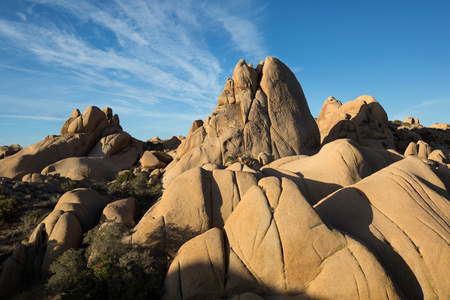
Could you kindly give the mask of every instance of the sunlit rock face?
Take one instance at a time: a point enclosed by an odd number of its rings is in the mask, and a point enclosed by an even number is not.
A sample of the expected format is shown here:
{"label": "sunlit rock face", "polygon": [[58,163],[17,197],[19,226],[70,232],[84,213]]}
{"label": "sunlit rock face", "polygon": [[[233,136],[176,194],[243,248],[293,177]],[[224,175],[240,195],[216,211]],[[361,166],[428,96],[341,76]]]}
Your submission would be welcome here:
{"label": "sunlit rock face", "polygon": [[284,63],[273,57],[267,57],[265,61],[261,63],[255,68],[241,59],[236,66],[232,78],[228,79],[218,101],[218,105],[213,112],[204,122],[201,126],[196,125],[196,130],[190,132],[187,138],[178,149],[178,156],[172,164],[167,167],[164,177],[164,185],[167,186],[175,177],[192,168],[201,166],[206,163],[226,164],[227,158],[234,155],[256,160],[262,152],[276,159],[286,156],[315,153],[320,143],[320,134],[316,123],[311,114],[301,86],[292,72]]}

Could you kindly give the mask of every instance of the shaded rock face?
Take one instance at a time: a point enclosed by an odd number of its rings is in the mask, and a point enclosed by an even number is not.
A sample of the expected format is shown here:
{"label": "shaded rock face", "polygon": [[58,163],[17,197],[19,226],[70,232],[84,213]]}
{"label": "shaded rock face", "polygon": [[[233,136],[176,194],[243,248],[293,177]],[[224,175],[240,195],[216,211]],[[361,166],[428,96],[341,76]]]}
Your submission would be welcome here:
{"label": "shaded rock face", "polygon": [[74,180],[84,179],[90,177],[94,179],[110,179],[117,170],[130,167],[137,161],[143,149],[143,143],[134,139],[128,134],[122,131],[117,114],[113,116],[111,108],[105,108],[103,111],[94,106],[89,106],[82,115],[77,108],[61,128],[61,136],[49,136],[44,140],[26,148],[15,154],[2,159],[0,166],[0,177],[7,177],[18,181],[28,174],[38,173],[64,176]]}
{"label": "shaded rock face", "polygon": [[227,80],[225,87],[218,100],[218,105],[210,117],[201,125],[196,121],[193,125],[186,140],[179,146],[177,158],[167,168],[163,180],[165,187],[178,175],[194,167],[199,167],[207,163],[220,164],[224,165],[230,156],[247,156],[256,161],[260,153],[264,153],[277,159],[286,156],[302,154],[310,154],[317,150],[320,138],[318,128],[311,114],[302,89],[295,76],[284,63],[273,57],[267,57],[265,61],[260,63],[255,70],[242,59],[236,66],[232,78]]}
{"label": "shaded rock face", "polygon": [[[0,296],[4,297],[8,296],[20,285],[24,272],[30,277],[37,279],[43,278],[46,279],[49,275],[49,267],[62,253],[71,248],[77,248],[81,246],[83,235],[97,224],[104,208],[107,202],[106,198],[98,194],[96,191],[87,189],[75,189],[75,190],[65,193],[59,200],[53,211],[38,225],[30,237],[27,243],[21,244],[17,247],[12,257],[8,258],[7,263],[3,265],[0,276]],[[17,283],[15,287],[13,283]]]}
{"label": "shaded rock face", "polygon": [[357,98],[344,104],[332,97],[328,98],[323,105],[317,121],[320,132],[322,145],[340,138],[346,138],[354,140],[363,146],[367,146],[383,148],[390,148],[395,149],[393,136],[390,130],[387,115],[381,105],[371,96],[364,95]]}
{"label": "shaded rock face", "polygon": [[449,246],[450,242],[449,227],[450,213],[449,194],[441,180],[432,172],[430,168],[417,157],[410,157],[388,167],[350,187],[341,190],[318,203],[315,208],[318,214],[332,225],[352,235],[372,249],[387,269],[392,277],[408,298],[445,299],[450,298],[450,283],[445,279],[450,265],[449,257],[450,251]]}

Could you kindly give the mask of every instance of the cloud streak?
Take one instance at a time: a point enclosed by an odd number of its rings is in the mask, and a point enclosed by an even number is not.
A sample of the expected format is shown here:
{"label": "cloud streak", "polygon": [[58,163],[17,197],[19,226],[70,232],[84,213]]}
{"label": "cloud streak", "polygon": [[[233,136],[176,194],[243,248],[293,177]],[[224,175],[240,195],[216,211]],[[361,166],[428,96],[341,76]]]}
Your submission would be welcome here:
{"label": "cloud streak", "polygon": [[42,121],[64,121],[67,119],[56,117],[43,116],[31,115],[12,115],[0,114],[0,118],[4,118],[21,119],[27,120]]}
{"label": "cloud streak", "polygon": [[[113,5],[100,8],[87,1],[45,0],[32,0],[34,14],[40,6],[53,8],[73,17],[87,27],[90,21],[102,34],[112,33],[118,42],[107,50],[94,46],[77,32],[71,32],[68,25],[61,26],[57,21],[48,20],[32,23],[0,20],[0,35],[9,40],[14,47],[31,52],[43,62],[71,69],[79,79],[88,84],[94,83],[109,87],[132,90],[131,85],[124,77],[139,81],[141,86],[147,85],[147,90],[156,91],[157,97],[161,97],[161,90],[168,100],[186,102],[193,106],[197,102],[211,102],[211,96],[218,94],[223,86],[220,63],[207,44],[208,31],[202,26],[206,24],[218,31],[222,26],[230,35],[231,41],[224,41],[224,45],[231,42],[235,48],[248,55],[256,53],[262,57],[263,42],[256,25],[249,20],[225,11],[220,12],[222,17],[215,19],[219,14],[218,6],[200,1],[126,1],[116,0]],[[20,12],[22,21],[27,19],[26,12]]]}
{"label": "cloud streak", "polygon": [[[79,89],[78,94],[88,94],[87,99],[93,99],[97,94],[110,95],[120,103],[127,103],[128,107],[141,108],[132,112],[143,116],[142,111],[148,111],[148,117],[156,118],[159,110],[161,116],[175,115],[184,120],[190,116],[208,113],[214,108],[218,97],[234,64],[241,58],[263,60],[267,51],[256,16],[262,9],[250,13],[250,9],[231,11],[231,7],[258,7],[252,0],[237,2],[233,0],[225,5],[209,1],[191,0],[144,1],[140,0],[114,0],[103,6],[99,1],[45,0],[24,0],[25,5],[21,5],[7,13],[0,13],[0,42],[0,51],[16,58],[18,53],[24,62],[32,61],[32,65],[22,63],[18,65],[6,59],[0,58],[0,72],[19,72],[37,76],[42,82],[45,77],[58,79],[47,86],[65,85],[60,90]],[[216,53],[235,53],[236,61],[228,62]],[[12,117],[17,118],[22,112],[8,110]],[[66,99],[71,102],[80,102],[80,99]],[[57,111],[51,111],[50,115],[56,115]],[[46,95],[37,95],[44,99]],[[23,117],[33,119],[31,115]],[[223,41],[219,46],[217,40]],[[52,98],[59,97],[55,93]]]}

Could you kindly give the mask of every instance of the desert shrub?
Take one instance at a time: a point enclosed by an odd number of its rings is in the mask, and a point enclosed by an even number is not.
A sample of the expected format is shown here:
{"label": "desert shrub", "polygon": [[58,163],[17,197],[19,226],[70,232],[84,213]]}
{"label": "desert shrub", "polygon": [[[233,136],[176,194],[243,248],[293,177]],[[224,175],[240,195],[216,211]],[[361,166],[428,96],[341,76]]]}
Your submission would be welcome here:
{"label": "desert shrub", "polygon": [[122,236],[121,227],[117,223],[111,222],[100,230],[98,226],[89,232],[82,242],[88,247],[76,250],[68,250],[63,254],[50,266],[50,270],[53,274],[47,284],[47,288],[61,295],[61,299],[83,299],[87,298],[98,299],[160,299],[163,281],[167,266],[167,261],[164,254],[123,243],[121,241]]}
{"label": "desert shrub", "polygon": [[412,125],[408,122],[401,123],[404,125],[407,126]]}
{"label": "desert shrub", "polygon": [[230,154],[232,155],[228,155],[225,162],[226,163],[235,164],[233,163],[239,162],[239,158],[238,158],[237,154]]}
{"label": "desert shrub", "polygon": [[130,171],[125,171],[125,172],[118,176],[116,179],[117,182],[128,182],[134,179],[135,179],[136,176]]}
{"label": "desert shrub", "polygon": [[102,184],[94,183],[90,188],[96,191],[100,194],[104,194],[106,193],[106,189],[105,188]]}
{"label": "desert shrub", "polygon": [[0,195],[0,226],[4,225],[3,224],[11,222],[20,210],[21,204],[20,200],[19,200],[15,198],[8,198],[4,195]]}
{"label": "desert shrub", "polygon": [[67,192],[68,191],[70,191],[78,187],[76,182],[72,180],[68,180],[70,181],[63,182],[61,185],[61,189]]}
{"label": "desert shrub", "polygon": [[148,179],[146,175],[140,172],[135,178],[128,182],[124,184],[116,181],[109,184],[108,189],[108,193],[117,197],[132,197],[136,198],[138,202],[139,212],[141,216],[162,194],[162,185],[159,183],[152,185],[148,184]]}
{"label": "desert shrub", "polygon": [[30,237],[29,236],[37,225],[50,213],[40,209],[34,209],[32,210],[28,210],[24,215],[22,218],[23,226],[22,231],[23,229],[23,236],[26,238]]}
{"label": "desert shrub", "polygon": [[392,124],[396,126],[399,126],[403,124],[402,121],[398,120],[394,120],[393,122],[392,120]]}

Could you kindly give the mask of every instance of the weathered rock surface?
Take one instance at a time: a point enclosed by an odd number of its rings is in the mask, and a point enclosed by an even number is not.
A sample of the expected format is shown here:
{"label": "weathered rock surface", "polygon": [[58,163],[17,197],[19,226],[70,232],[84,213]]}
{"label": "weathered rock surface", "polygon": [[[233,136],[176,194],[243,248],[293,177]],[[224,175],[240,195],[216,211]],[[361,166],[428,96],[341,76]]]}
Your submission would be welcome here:
{"label": "weathered rock surface", "polygon": [[0,159],[2,159],[5,157],[13,155],[23,149],[22,148],[20,145],[16,144],[8,146],[1,146],[0,149]]}
{"label": "weathered rock surface", "polygon": [[417,118],[411,117],[407,117],[403,122],[403,123],[407,123],[411,125],[420,125],[419,119]]}
{"label": "weathered rock surface", "polygon": [[170,266],[165,282],[165,295],[162,299],[201,299],[238,296],[248,292],[252,292],[263,297],[281,295],[318,299],[360,299],[375,298],[400,299],[399,294],[389,276],[373,254],[357,241],[324,224],[293,182],[285,178],[281,180],[273,177],[261,179],[259,185],[251,187],[235,210],[227,220],[223,232],[219,228],[214,228],[191,240],[181,247],[176,258]]}
{"label": "weathered rock surface", "polygon": [[302,192],[310,203],[314,204],[326,196],[341,188],[355,183],[377,171],[404,157],[394,151],[380,150],[360,146],[351,140],[347,139],[338,139],[323,146],[317,154],[312,156],[305,156],[289,157],[282,159],[262,168],[262,172],[267,175],[282,177],[288,177],[287,171],[291,172],[297,175],[298,179],[295,180],[291,177],[299,186]]}
{"label": "weathered rock surface", "polygon": [[365,95],[344,104],[332,97],[328,98],[323,105],[317,121],[320,132],[322,145],[340,138],[347,138],[355,141],[364,146],[387,148],[395,149],[393,136],[390,130],[387,115],[381,105],[371,96]]}
{"label": "weathered rock surface", "polygon": [[232,78],[228,80],[223,91],[218,100],[218,105],[212,114],[201,126],[197,123],[192,127],[187,138],[177,150],[178,156],[166,169],[163,180],[165,187],[177,176],[194,167],[200,167],[204,164],[209,163],[225,165],[227,158],[233,155],[242,156],[246,155],[257,162],[259,154],[263,152],[277,159],[286,156],[313,153],[318,148],[320,138],[318,128],[310,112],[301,87],[294,75],[287,66],[277,59],[272,57],[267,57],[265,62],[254,69],[241,60],[236,66]]}
{"label": "weathered rock surface", "polygon": [[89,106],[82,115],[77,108],[62,127],[61,132],[62,136],[49,136],[44,140],[26,148],[17,153],[2,160],[0,164],[0,176],[20,180],[26,175],[34,173],[51,174],[59,174],[74,180],[79,180],[87,178],[108,180],[119,170],[129,167],[137,162],[143,150],[143,142],[134,139],[128,134],[122,131],[117,114],[112,117],[112,110],[106,107],[103,111],[94,106]]}
{"label": "weathered rock surface", "polygon": [[445,130],[450,129],[450,125],[447,123],[434,123],[436,124],[432,124],[431,123],[430,128],[440,129]]}
{"label": "weathered rock surface", "polygon": [[127,227],[133,227],[137,218],[138,208],[138,204],[136,199],[130,196],[129,198],[118,200],[108,204],[103,210],[100,220],[101,222],[107,221],[111,221],[121,223]]}
{"label": "weathered rock surface", "polygon": [[[149,243],[153,233],[149,228],[159,229],[154,220],[162,218],[165,225],[166,236],[179,236],[179,232],[186,232],[186,236],[181,236],[171,245],[171,241],[167,241],[167,246],[170,251],[176,250],[185,242],[191,238],[214,227],[222,228],[226,220],[236,207],[246,192],[251,186],[256,185],[258,180],[262,175],[248,172],[221,170],[208,171],[201,168],[194,168],[177,177],[165,191],[161,200],[150,209],[135,228],[135,234],[143,244]],[[142,232],[146,232],[148,238],[146,239]]]}
{"label": "weathered rock surface", "polygon": [[321,217],[335,227],[355,237],[372,249],[388,271],[391,276],[408,298],[440,299],[446,299],[450,297],[450,284],[447,278],[447,271],[450,267],[450,211],[449,194],[444,184],[420,158],[414,157],[409,157],[390,166],[364,179],[352,186],[340,190],[324,199],[316,205],[315,209]]}
{"label": "weathered rock surface", "polygon": [[16,282],[21,282],[24,275],[24,270],[28,271],[27,275],[38,279],[42,277],[45,279],[49,276],[49,266],[65,251],[71,248],[78,248],[81,244],[83,233],[85,233],[97,224],[107,201],[103,196],[99,195],[96,191],[88,189],[75,189],[75,190],[65,193],[59,200],[53,211],[37,226],[26,244],[21,244],[16,248],[16,252],[25,252],[24,257],[20,258],[13,255],[10,259],[13,261],[3,265],[0,276],[0,286],[4,286],[15,283],[8,288],[0,290],[0,294],[2,297],[7,295],[17,287]]}

